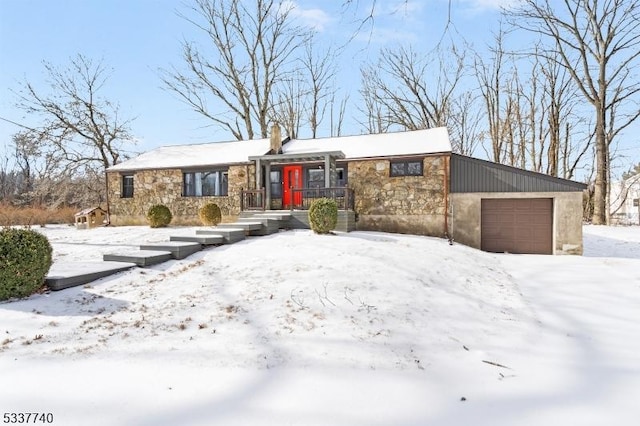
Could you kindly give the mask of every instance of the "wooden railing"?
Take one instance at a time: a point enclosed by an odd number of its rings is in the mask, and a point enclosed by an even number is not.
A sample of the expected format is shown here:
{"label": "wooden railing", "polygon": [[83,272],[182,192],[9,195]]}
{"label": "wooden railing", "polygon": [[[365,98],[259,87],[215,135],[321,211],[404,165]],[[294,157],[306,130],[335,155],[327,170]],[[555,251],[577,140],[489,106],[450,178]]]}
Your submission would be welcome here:
{"label": "wooden railing", "polygon": [[[337,203],[339,210],[354,210],[354,195],[353,190],[347,187],[334,187],[330,188],[300,188],[302,189],[291,188],[289,204],[291,210],[295,209],[308,210],[315,199],[324,198],[334,199]],[[298,200],[300,202],[294,202],[294,200]]]}
{"label": "wooden railing", "polygon": [[[288,208],[292,209],[308,210],[314,200],[322,197],[333,199],[336,201],[339,210],[354,210],[354,203],[355,199],[353,190],[347,187],[335,187],[331,188],[306,188],[300,189],[292,188],[289,192]],[[241,190],[241,211],[252,210],[265,210],[266,202],[266,197],[265,188],[260,189],[246,190]]]}
{"label": "wooden railing", "polygon": [[266,198],[265,194],[265,190],[263,187],[262,189],[250,190],[241,190],[241,211],[250,210],[265,210],[265,202]]}

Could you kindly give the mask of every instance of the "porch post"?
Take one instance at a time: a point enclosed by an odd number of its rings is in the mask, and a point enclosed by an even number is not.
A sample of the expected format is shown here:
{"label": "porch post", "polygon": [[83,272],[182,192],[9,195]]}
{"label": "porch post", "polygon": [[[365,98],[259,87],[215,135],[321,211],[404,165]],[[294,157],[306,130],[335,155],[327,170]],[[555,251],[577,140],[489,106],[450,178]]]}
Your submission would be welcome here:
{"label": "porch post", "polygon": [[264,206],[265,204],[265,209],[270,210],[271,202],[271,183],[270,176],[271,166],[270,161],[266,161],[265,164],[265,199]]}
{"label": "porch post", "polygon": [[336,161],[335,157],[329,154],[325,154],[324,168],[325,172],[325,188],[331,188],[336,186]]}
{"label": "porch post", "polygon": [[331,182],[331,157],[329,154],[325,154],[324,163],[325,184],[325,188],[329,188],[332,187]]}
{"label": "porch post", "polygon": [[261,161],[260,159],[256,159],[256,163],[255,178],[256,188],[254,189],[258,189],[262,188],[262,178]]}

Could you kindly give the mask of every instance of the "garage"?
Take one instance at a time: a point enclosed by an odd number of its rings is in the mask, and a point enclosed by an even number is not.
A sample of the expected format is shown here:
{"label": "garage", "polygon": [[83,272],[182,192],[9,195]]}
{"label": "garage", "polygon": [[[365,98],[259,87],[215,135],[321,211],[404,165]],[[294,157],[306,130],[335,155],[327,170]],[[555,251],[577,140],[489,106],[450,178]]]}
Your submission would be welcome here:
{"label": "garage", "polygon": [[481,249],[490,252],[503,252],[525,254],[553,254],[553,200],[549,198],[501,198],[499,199],[481,199]]}
{"label": "garage", "polygon": [[583,204],[583,192],[588,186],[582,183],[457,154],[451,154],[449,198],[449,233],[453,241],[490,252],[528,254],[583,254],[582,230]]}

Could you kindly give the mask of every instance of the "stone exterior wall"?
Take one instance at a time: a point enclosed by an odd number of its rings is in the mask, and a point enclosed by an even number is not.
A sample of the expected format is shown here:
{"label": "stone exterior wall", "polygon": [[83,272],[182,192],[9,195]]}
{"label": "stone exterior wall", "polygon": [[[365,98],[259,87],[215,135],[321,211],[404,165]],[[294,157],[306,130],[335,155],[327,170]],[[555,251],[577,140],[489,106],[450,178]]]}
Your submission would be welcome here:
{"label": "stone exterior wall", "polygon": [[423,159],[423,176],[390,177],[390,159],[380,159],[361,161],[350,161],[348,165],[348,186],[354,190],[355,202],[355,211],[358,216],[357,229],[415,234],[419,235],[444,236],[446,232],[445,227],[445,217],[446,207],[445,194],[448,176],[446,156],[429,156]]}
{"label": "stone exterior wall", "polygon": [[571,254],[580,255],[583,251],[582,218],[582,192],[533,192],[531,193],[456,193],[450,194],[450,205],[451,219],[449,223],[451,234],[456,242],[476,248],[481,249],[481,199],[510,198],[553,198],[553,254]]}
{"label": "stone exterior wall", "polygon": [[[112,225],[136,225],[147,224],[146,213],[153,204],[164,204],[170,209],[173,215],[172,225],[199,225],[198,211],[201,206],[212,201],[219,205],[223,215],[223,221],[231,221],[240,213],[240,192],[242,188],[247,189],[255,186],[255,165],[235,165],[229,167],[228,176],[228,196],[208,197],[182,197],[183,173],[181,169],[146,170],[129,173],[108,172],[110,219]],[[122,185],[121,177],[126,174],[134,174],[134,190],[132,198],[121,198]]]}

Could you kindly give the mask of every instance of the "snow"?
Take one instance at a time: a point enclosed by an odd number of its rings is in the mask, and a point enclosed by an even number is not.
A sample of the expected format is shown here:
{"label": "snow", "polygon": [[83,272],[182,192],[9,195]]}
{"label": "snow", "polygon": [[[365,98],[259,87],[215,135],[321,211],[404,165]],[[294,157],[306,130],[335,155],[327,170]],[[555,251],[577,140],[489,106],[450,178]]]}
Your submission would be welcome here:
{"label": "snow", "polygon": [[[179,261],[171,261],[145,269],[137,268],[87,285],[0,304],[0,412],[52,412],[59,425],[247,425],[497,425],[636,424],[640,409],[636,401],[640,392],[640,272],[640,227],[584,227],[585,256],[550,256],[490,254],[434,238],[359,231],[321,237],[308,231],[287,231],[206,250]],[[83,230],[53,225],[38,229],[52,241],[55,261],[93,261],[104,253],[149,242],[167,241],[169,235],[192,233],[198,228],[115,227]]]}
{"label": "snow", "polygon": [[[371,135],[364,135],[289,141],[282,146],[283,154],[299,154],[335,151],[342,151],[347,159],[389,156],[401,156],[451,152],[451,145],[446,127],[432,129]],[[189,145],[165,146],[150,151],[111,167],[108,171],[131,171],[135,170],[224,165],[249,162],[249,157],[266,155],[270,149],[269,139],[223,142]]]}
{"label": "snow", "polygon": [[338,151],[344,152],[346,159],[352,159],[391,156],[402,156],[451,152],[451,145],[446,127],[403,132],[395,132],[379,134],[300,140],[292,140],[283,145],[283,154],[299,154]]}
{"label": "snow", "polygon": [[147,152],[109,168],[108,171],[128,171],[148,169],[177,168],[242,163],[248,162],[248,157],[264,155],[270,150],[270,139],[227,142],[221,142],[187,145],[165,146]]}

